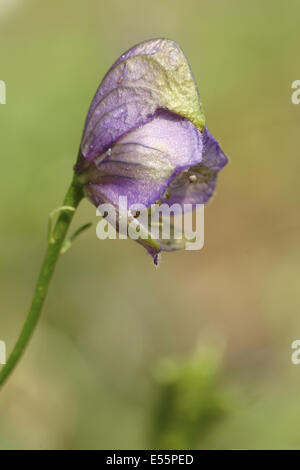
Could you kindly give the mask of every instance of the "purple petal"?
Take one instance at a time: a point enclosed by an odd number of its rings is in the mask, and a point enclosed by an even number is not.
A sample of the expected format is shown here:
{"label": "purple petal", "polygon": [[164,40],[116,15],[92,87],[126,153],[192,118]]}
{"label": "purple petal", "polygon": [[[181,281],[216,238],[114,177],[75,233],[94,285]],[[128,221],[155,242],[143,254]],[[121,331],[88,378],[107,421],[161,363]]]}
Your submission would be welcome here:
{"label": "purple petal", "polygon": [[102,155],[91,164],[89,170],[84,174],[88,184],[85,185],[85,192],[89,199],[97,206],[102,203],[109,202],[117,206],[119,202],[119,197],[127,196],[127,205],[142,204],[148,207],[153,203],[161,199],[163,193],[175,175],[183,170],[194,166],[200,163],[202,159],[202,135],[191,122],[167,111],[159,111],[150,122],[132,131],[124,136],[114,145],[109,153]]}
{"label": "purple petal", "polygon": [[206,127],[203,136],[203,152],[201,164],[191,165],[189,169],[181,172],[174,177],[169,186],[166,192],[166,197],[162,198],[162,202],[171,205],[177,203],[183,207],[184,204],[206,204],[212,196],[215,190],[218,172],[225,166],[228,160],[221,149],[219,144],[210,133]]}
{"label": "purple petal", "polygon": [[183,52],[175,42],[165,39],[159,39],[146,42],[134,47],[118,59],[106,75],[96,93],[89,110],[82,139],[80,155],[75,170],[80,173],[86,167],[88,163],[101,155],[121,137],[132,130],[150,121],[154,116],[157,110],[163,108],[189,119],[199,129],[204,129],[204,118],[197,88],[189,66]]}

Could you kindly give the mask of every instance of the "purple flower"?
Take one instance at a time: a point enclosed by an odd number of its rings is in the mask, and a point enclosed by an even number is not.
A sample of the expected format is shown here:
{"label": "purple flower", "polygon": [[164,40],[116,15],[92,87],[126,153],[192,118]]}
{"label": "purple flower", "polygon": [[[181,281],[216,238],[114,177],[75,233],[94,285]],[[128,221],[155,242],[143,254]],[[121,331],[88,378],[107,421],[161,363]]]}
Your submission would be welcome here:
{"label": "purple flower", "polygon": [[[207,130],[199,94],[189,65],[180,47],[173,41],[166,39],[157,39],[144,42],[134,47],[120,57],[110,69],[101,83],[91,104],[87,117],[75,170],[84,184],[85,195],[97,208],[100,204],[111,203],[120,213],[119,200],[120,196],[126,196],[128,206],[138,203],[148,208],[155,202],[171,205],[177,202],[182,208],[186,204],[206,204],[215,191],[217,174],[228,161],[218,143]],[[156,262],[159,251],[181,248],[180,244],[170,243],[166,246],[161,240],[154,242],[150,239],[137,241],[145,246]]]}

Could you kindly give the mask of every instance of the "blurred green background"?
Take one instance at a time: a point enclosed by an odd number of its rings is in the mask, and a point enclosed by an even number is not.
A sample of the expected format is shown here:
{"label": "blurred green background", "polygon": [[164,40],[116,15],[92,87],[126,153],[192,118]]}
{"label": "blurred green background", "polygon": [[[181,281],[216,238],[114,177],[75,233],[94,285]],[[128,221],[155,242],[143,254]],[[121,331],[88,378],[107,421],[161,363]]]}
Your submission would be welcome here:
{"label": "blurred green background", "polygon": [[156,271],[144,249],[131,241],[99,241],[95,235],[95,209],[84,200],[74,220],[74,226],[93,220],[94,227],[80,237],[59,262],[41,320],[23,360],[0,394],[0,448],[115,449],[162,447],[167,448],[300,448],[300,366],[291,365],[291,342],[300,337],[299,246],[300,225],[299,216],[300,190],[299,125],[300,107],[291,103],[291,83],[299,78],[299,1],[259,0],[180,0],[76,1],[0,0],[0,78],[7,84],[7,104],[0,107],[1,171],[1,234],[0,257],[1,306],[0,337],[11,351],[26,314],[46,243],[47,216],[52,209],[59,206],[70,181],[87,109],[100,80],[118,56],[137,42],[154,37],[170,37],[179,43],[188,57],[200,90],[209,128],[220,141],[231,162],[220,175],[216,196],[205,212],[205,249],[164,255],[160,268]]}

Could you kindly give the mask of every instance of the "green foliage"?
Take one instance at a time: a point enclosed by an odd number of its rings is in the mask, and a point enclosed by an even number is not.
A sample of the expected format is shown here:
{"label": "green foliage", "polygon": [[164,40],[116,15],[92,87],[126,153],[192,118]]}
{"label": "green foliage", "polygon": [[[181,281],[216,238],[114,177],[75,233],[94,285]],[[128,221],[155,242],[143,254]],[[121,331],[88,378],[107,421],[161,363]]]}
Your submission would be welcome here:
{"label": "green foliage", "polygon": [[158,368],[155,375],[157,388],[157,397],[154,410],[152,433],[152,444],[154,448],[169,449],[195,449],[201,447],[201,442],[206,436],[208,432],[224,418],[229,410],[229,401],[220,383],[220,356],[213,350],[197,350],[194,354],[184,360],[168,360],[161,363]]}

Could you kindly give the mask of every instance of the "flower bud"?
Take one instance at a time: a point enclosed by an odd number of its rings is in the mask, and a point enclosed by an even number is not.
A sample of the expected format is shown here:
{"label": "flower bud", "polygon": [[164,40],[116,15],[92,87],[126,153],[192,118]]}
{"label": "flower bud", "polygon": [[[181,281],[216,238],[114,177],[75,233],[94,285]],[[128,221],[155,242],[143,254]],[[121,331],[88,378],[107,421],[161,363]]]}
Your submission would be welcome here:
{"label": "flower bud", "polygon": [[[85,196],[95,205],[111,203],[120,214],[123,210],[119,206],[120,197],[126,196],[128,206],[139,203],[147,208],[157,202],[171,205],[177,202],[183,209],[186,204],[205,204],[214,193],[218,171],[227,163],[227,159],[216,140],[212,137],[207,129],[198,91],[189,65],[180,47],[173,41],[166,39],[157,39],[144,42],[134,47],[120,57],[110,69],[100,85],[91,104],[86,120],[75,170],[84,185]],[[155,260],[161,250],[182,248],[180,244],[171,242],[166,245],[159,240],[153,243],[150,236],[147,240],[138,240],[151,253]]]}

